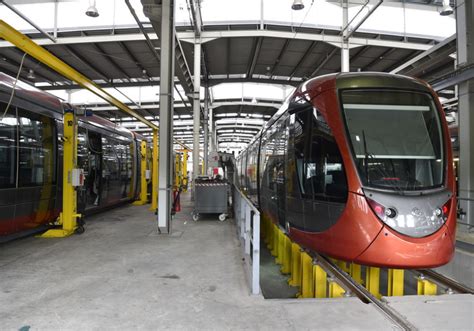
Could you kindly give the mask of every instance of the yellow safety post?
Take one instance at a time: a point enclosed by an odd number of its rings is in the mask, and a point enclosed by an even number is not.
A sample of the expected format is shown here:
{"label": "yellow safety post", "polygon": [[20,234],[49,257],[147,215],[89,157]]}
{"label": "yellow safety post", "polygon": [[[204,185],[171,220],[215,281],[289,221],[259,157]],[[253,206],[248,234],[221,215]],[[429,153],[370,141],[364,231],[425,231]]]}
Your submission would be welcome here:
{"label": "yellow safety post", "polygon": [[272,247],[271,254],[276,257],[278,254],[278,244],[279,230],[277,225],[273,224],[272,228],[274,229],[272,230],[273,234]]}
{"label": "yellow safety post", "polygon": [[284,244],[285,246],[285,241],[284,237],[285,237],[284,233],[278,228],[278,235],[277,233],[278,241],[278,248],[277,253],[276,260],[275,260],[277,264],[283,264],[284,248],[285,250]]}
{"label": "yellow safety post", "polygon": [[388,272],[388,296],[403,296],[404,294],[404,270],[400,269],[389,269]]}
{"label": "yellow safety post", "polygon": [[328,281],[329,285],[329,297],[332,298],[336,298],[341,297],[345,294],[345,290],[333,279],[331,277]]}
{"label": "yellow safety post", "polygon": [[282,262],[282,266],[280,270],[282,274],[289,274],[291,271],[291,262],[292,256],[291,241],[289,237],[287,235],[283,234],[283,243]]}
{"label": "yellow safety post", "polygon": [[150,210],[153,211],[157,211],[158,205],[158,130],[153,130],[153,135],[152,158],[152,198]]}
{"label": "yellow safety post", "polygon": [[336,260],[336,264],[338,265],[340,269],[348,273],[349,273],[349,267],[347,266],[347,262],[345,261],[340,260]]}
{"label": "yellow safety post", "polygon": [[188,150],[184,150],[183,153],[183,163],[182,167],[183,179],[183,192],[187,192],[188,186],[188,182],[189,180],[187,171],[188,155]]}
{"label": "yellow safety post", "polygon": [[360,284],[363,284],[363,282],[361,274],[361,265],[355,264],[356,263],[351,263],[350,266],[350,274],[353,279]]}
{"label": "yellow safety post", "polygon": [[175,156],[175,180],[174,178],[175,183],[174,183],[176,191],[177,189],[178,191],[181,185],[181,155],[178,153],[176,153]]}
{"label": "yellow safety post", "polygon": [[289,280],[288,279],[288,284],[291,286],[301,286],[301,249],[299,245],[295,243],[291,243],[291,276]]}
{"label": "yellow safety post", "polygon": [[319,265],[315,265],[313,269],[314,279],[314,287],[315,297],[318,298],[326,298],[327,294],[327,274]]}
{"label": "yellow safety post", "polygon": [[420,295],[436,295],[437,293],[437,285],[434,283],[428,280],[422,275],[420,275],[417,280],[417,294]]}
{"label": "yellow safety post", "polygon": [[59,221],[60,229],[52,229],[45,232],[41,237],[48,238],[56,238],[65,237],[73,234],[77,226],[76,218],[81,217],[81,215],[77,213],[77,194],[72,182],[72,177],[73,169],[75,169],[77,160],[77,126],[76,119],[72,111],[65,112],[64,116],[63,143],[63,192],[62,211],[60,214]]}
{"label": "yellow safety post", "polygon": [[367,267],[366,272],[366,287],[368,291],[378,298],[381,298],[381,295],[379,291],[380,287],[380,268],[374,267]]}
{"label": "yellow safety post", "polygon": [[140,151],[140,193],[139,200],[136,201],[132,204],[137,205],[142,205],[146,204],[148,199],[148,195],[147,188],[148,188],[146,175],[147,171],[147,144],[145,140],[143,140],[142,142],[141,140]]}
{"label": "yellow safety post", "polygon": [[313,269],[313,260],[310,255],[306,252],[302,252],[301,256],[302,272],[301,288],[299,298],[314,298],[314,292]]}

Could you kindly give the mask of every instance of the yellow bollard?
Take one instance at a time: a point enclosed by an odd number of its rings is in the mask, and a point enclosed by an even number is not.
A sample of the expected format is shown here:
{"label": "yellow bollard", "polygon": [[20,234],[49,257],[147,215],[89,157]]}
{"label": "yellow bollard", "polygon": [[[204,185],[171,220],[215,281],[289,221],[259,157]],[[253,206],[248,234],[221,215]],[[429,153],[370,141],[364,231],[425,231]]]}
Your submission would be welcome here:
{"label": "yellow bollard", "polygon": [[349,273],[349,269],[347,265],[347,262],[346,261],[336,260],[336,265],[342,270],[347,273]]}
{"label": "yellow bollard", "polygon": [[363,284],[363,282],[361,274],[361,265],[355,264],[356,263],[351,263],[350,266],[350,274],[351,276],[357,283],[362,284]]}
{"label": "yellow bollard", "polygon": [[330,298],[334,298],[343,297],[344,293],[345,295],[345,291],[334,279],[330,279],[328,280],[329,286],[329,296]]}
{"label": "yellow bollard", "polygon": [[389,269],[388,272],[388,296],[403,296],[404,294],[404,270],[400,269]]}
{"label": "yellow bollard", "polygon": [[326,291],[327,293],[327,273],[318,265],[314,265],[313,271],[314,279],[314,287],[315,297],[318,298],[326,298],[327,296]]}
{"label": "yellow bollard", "polygon": [[278,248],[276,260],[275,260],[277,264],[283,264],[284,255],[285,247],[285,235],[278,227]]}
{"label": "yellow bollard", "polygon": [[301,256],[302,272],[301,289],[300,293],[299,298],[314,298],[313,266],[313,262],[311,257],[307,252],[302,252]]}
{"label": "yellow bollard", "polygon": [[289,274],[291,271],[291,266],[292,252],[291,241],[289,237],[287,235],[283,234],[283,242],[284,240],[282,259],[282,266],[280,270],[282,274]]}
{"label": "yellow bollard", "polygon": [[366,272],[366,287],[368,291],[378,298],[381,298],[381,295],[379,291],[380,279],[380,268],[374,267],[367,267]]}
{"label": "yellow bollard", "polygon": [[291,243],[291,276],[289,280],[288,279],[288,284],[291,286],[301,286],[301,249],[299,245],[295,243]]}
{"label": "yellow bollard", "polygon": [[425,279],[426,278],[422,275],[418,277],[417,286],[417,294],[420,295],[436,295],[437,293],[437,285],[429,280]]}

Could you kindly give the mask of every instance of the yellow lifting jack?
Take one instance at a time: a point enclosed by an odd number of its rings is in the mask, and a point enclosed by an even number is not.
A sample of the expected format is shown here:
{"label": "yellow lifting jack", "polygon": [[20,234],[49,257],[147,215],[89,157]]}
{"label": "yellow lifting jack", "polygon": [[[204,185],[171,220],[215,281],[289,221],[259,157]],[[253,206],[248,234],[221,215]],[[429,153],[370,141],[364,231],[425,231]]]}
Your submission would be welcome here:
{"label": "yellow lifting jack", "polygon": [[138,200],[137,200],[132,204],[137,205],[143,205],[147,203],[148,201],[148,195],[147,186],[148,188],[147,179],[147,144],[145,140],[143,140],[142,142],[141,140],[140,151],[140,195]]}
{"label": "yellow lifting jack", "polygon": [[82,225],[78,227],[77,220],[82,215],[77,213],[77,196],[76,187],[82,185],[84,181],[83,173],[80,169],[76,169],[77,159],[77,127],[76,118],[72,110],[65,110],[64,119],[63,148],[63,188],[62,192],[63,198],[63,207],[59,217],[58,224],[61,228],[51,229],[40,236],[46,238],[59,238],[69,236],[77,231],[82,233],[83,229]]}

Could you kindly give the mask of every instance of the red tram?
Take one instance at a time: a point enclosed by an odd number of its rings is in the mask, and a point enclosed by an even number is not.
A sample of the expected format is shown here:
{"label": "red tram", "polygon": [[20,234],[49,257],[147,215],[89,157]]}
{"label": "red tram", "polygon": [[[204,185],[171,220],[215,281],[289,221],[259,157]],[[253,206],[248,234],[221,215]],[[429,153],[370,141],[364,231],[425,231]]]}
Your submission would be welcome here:
{"label": "red tram", "polygon": [[440,266],[450,261],[454,253],[456,218],[456,203],[451,144],[446,120],[437,96],[430,86],[422,81],[402,76],[379,73],[341,73],[314,78],[304,83],[296,90],[237,159],[238,185],[260,209],[263,216],[284,228],[292,240],[307,248],[335,258],[366,265],[399,268],[424,268]]}
{"label": "red tram", "polygon": [[[63,109],[70,106],[63,103],[57,98],[25,83],[17,82],[10,104],[15,79],[0,72],[0,242],[5,241],[37,231],[58,217],[62,206],[62,147]],[[129,201],[137,199],[140,189],[139,175],[140,171],[140,143],[144,138],[103,118],[93,116],[80,118],[78,132],[78,167],[85,170],[85,185],[78,193],[78,210],[85,215]]]}

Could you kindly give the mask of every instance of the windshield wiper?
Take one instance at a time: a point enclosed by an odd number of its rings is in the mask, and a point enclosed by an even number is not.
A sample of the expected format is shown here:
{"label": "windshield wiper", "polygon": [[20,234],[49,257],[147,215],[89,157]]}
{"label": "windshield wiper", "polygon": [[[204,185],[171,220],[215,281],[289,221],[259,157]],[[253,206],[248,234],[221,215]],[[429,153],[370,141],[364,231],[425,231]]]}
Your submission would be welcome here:
{"label": "windshield wiper", "polygon": [[367,149],[367,145],[365,136],[365,132],[366,131],[362,130],[362,134],[364,151],[364,166],[366,178],[367,180],[367,184],[370,185],[370,180],[369,175],[368,164],[369,154]]}

